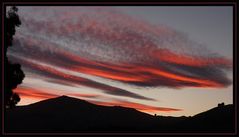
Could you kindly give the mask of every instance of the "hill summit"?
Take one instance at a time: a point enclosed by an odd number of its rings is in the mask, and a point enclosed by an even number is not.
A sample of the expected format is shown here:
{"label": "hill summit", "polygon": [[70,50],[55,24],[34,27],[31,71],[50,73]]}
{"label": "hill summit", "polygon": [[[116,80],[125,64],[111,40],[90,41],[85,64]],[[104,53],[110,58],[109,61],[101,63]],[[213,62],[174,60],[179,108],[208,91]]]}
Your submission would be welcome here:
{"label": "hill summit", "polygon": [[34,133],[51,132],[122,132],[234,132],[234,105],[225,105],[213,108],[212,109],[196,115],[192,117],[174,117],[154,116],[138,111],[135,109],[116,106],[101,106],[93,104],[83,100],[66,96],[60,96],[60,97],[49,99],[25,106],[20,106],[13,109],[6,110],[5,115],[5,128],[6,132],[28,133],[30,132]]}

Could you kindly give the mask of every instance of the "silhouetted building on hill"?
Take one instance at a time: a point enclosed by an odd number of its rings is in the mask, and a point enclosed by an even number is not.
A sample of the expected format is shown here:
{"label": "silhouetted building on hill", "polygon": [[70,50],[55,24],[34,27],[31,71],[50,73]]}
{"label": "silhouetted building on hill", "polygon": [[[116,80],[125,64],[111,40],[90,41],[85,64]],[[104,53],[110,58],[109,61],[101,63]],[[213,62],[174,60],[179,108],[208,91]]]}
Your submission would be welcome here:
{"label": "silhouetted building on hill", "polygon": [[219,108],[217,107],[211,109],[195,115],[191,117],[183,117],[161,116],[157,114],[154,116],[131,108],[110,106],[101,106],[82,100],[75,98],[65,96],[49,99],[22,107],[17,107],[14,109],[6,109],[5,126],[5,131],[11,133],[49,133],[50,130],[59,133],[82,133],[91,132],[89,133],[98,132],[145,132],[156,133],[160,132],[179,133],[188,132],[193,133],[231,133],[235,132],[234,113],[234,109],[233,105],[225,105],[222,103],[220,104],[225,106]]}
{"label": "silhouetted building on hill", "polygon": [[225,105],[223,101],[222,103],[220,103],[219,102],[218,107],[223,107]]}

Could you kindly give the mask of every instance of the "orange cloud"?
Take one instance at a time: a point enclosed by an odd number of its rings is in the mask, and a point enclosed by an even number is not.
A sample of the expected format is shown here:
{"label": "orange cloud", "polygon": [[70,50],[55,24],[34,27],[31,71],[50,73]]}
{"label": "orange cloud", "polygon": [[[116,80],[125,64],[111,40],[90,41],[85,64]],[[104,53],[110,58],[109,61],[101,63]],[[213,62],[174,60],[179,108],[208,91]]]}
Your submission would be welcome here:
{"label": "orange cloud", "polygon": [[133,108],[143,112],[167,112],[182,111],[181,109],[170,108],[162,107],[158,107],[147,105],[142,104],[138,103],[131,102],[127,101],[123,101],[115,100],[116,101],[109,102],[93,101],[88,101],[90,102],[98,105],[109,106],[121,106],[131,108]]}
{"label": "orange cloud", "polygon": [[21,86],[17,87],[15,90],[14,88],[14,92],[18,93],[20,96],[24,98],[25,97],[30,97],[43,99],[47,99],[56,97],[59,96],[55,94],[51,94],[53,93],[48,91],[50,90],[44,89],[43,90],[32,88]]}
{"label": "orange cloud", "polygon": [[223,87],[223,85],[219,83],[209,80],[202,79],[196,78],[192,78],[184,76],[182,76],[168,72],[163,70],[147,67],[140,67],[136,70],[141,71],[145,71],[156,75],[166,77],[164,78],[175,80],[185,82],[194,83],[198,86],[196,87]]}
{"label": "orange cloud", "polygon": [[[52,89],[48,89],[44,88],[38,89],[33,88],[24,86],[20,86],[13,91],[17,93],[21,96],[21,100],[20,104],[22,105],[26,105],[27,102],[37,102],[43,100],[57,97],[62,95],[54,94],[52,93],[57,93],[58,91]],[[104,102],[100,101],[86,100],[94,104],[106,106],[120,106],[125,107],[134,108],[140,111],[145,112],[153,112],[151,113],[160,112],[168,112],[181,111],[181,109],[170,108],[162,107],[158,107],[131,102],[127,101],[123,101],[115,100],[111,102]],[[67,96],[72,96],[82,98],[96,98],[100,96],[95,94],[90,94],[72,93],[68,93]]]}
{"label": "orange cloud", "polygon": [[[54,98],[62,95],[60,94],[56,94],[59,93],[59,90],[56,90],[44,88],[35,88],[24,86],[20,86],[13,90],[21,96],[21,100],[20,104],[24,105],[28,102],[36,102],[47,99]],[[99,96],[100,95],[93,94],[89,94],[73,93],[69,93],[65,95],[67,95],[82,98],[95,98]]]}
{"label": "orange cloud", "polygon": [[173,63],[178,64],[189,66],[193,66],[198,67],[214,65],[223,65],[230,68],[232,67],[232,62],[228,59],[221,57],[212,57],[208,58],[202,57],[196,57],[187,55],[183,55],[175,53],[167,49],[157,49],[159,50],[154,50],[152,54],[153,54],[153,56],[162,61],[165,62]]}
{"label": "orange cloud", "polygon": [[95,81],[77,76],[65,73],[66,72],[61,71],[49,66],[45,65],[44,65],[27,60],[17,59],[22,62],[22,64],[26,65],[37,73],[37,74],[42,76],[42,75],[48,78],[48,80],[55,81],[56,83],[60,81],[60,84],[65,83],[63,82],[64,80],[66,84],[69,85],[69,83],[72,84],[82,85],[102,90],[102,92],[113,95],[122,96],[140,99],[149,100],[154,100],[154,99],[139,95],[140,94],[133,93],[129,91],[119,88],[108,85],[107,84],[99,83]]}
{"label": "orange cloud", "polygon": [[100,96],[101,95],[93,94],[88,94],[74,93],[70,93],[66,95],[77,97],[90,98],[96,98]]}
{"label": "orange cloud", "polygon": [[[163,26],[154,25],[148,22],[136,19],[121,13],[111,8],[104,8],[100,9],[91,7],[86,9],[80,8],[75,11],[70,11],[63,8],[57,10],[58,15],[55,11],[51,14],[57,14],[57,18],[43,21],[32,17],[31,15],[23,17],[23,22],[27,24],[23,26],[26,31],[19,31],[16,39],[20,38],[18,46],[13,55],[17,55],[43,62],[54,67],[58,67],[82,73],[100,77],[126,83],[126,84],[147,87],[165,86],[174,88],[183,87],[205,87],[218,88],[225,87],[231,84],[231,80],[228,78],[225,70],[229,70],[232,66],[232,62],[228,59],[220,56],[216,57],[212,56],[213,53],[208,52],[202,55],[197,53],[204,52],[203,49],[196,51],[195,55],[191,55],[175,52],[176,48],[181,48],[181,46],[175,47],[175,50],[171,49],[178,44],[185,45],[183,50],[187,53],[193,53],[194,47],[190,45],[198,44],[192,41],[176,30]],[[109,90],[114,91],[112,87],[107,87],[82,78],[60,72],[54,69],[35,65],[29,66],[33,68],[46,73],[51,77],[61,80],[62,83],[66,82],[75,83],[103,90]],[[46,17],[40,11],[38,16]],[[63,22],[60,24],[56,25],[55,22]],[[39,32],[39,35],[35,36],[35,34]],[[50,41],[51,36],[54,40]],[[73,22],[72,18],[76,19]]]}
{"label": "orange cloud", "polygon": [[[79,72],[92,75],[110,79],[118,81],[127,82],[139,82],[146,83],[151,80],[157,78],[157,76],[179,81],[191,83],[196,87],[223,87],[224,85],[215,81],[205,79],[189,77],[177,74],[171,73],[173,72],[168,72],[160,68],[156,68],[148,66],[144,66],[131,64],[121,64],[117,65],[108,63],[101,63],[94,61],[81,58],[80,57],[73,54],[71,54],[67,52],[62,52],[62,53],[65,57],[84,65],[80,66],[74,66],[74,65],[70,68],[69,69]],[[205,62],[202,58],[198,63],[195,59],[188,57],[177,55],[167,50],[160,51],[164,54],[159,54],[161,60],[173,63],[180,63],[186,65],[198,66],[199,67],[204,65],[208,65],[214,63],[225,65],[230,66],[230,61],[226,59],[221,59],[221,61],[222,62],[217,61],[220,60],[220,59],[213,59],[206,61]],[[150,73],[155,75],[147,75],[147,73]],[[101,69],[97,68],[97,66],[101,66]],[[171,58],[167,57],[168,56],[172,56]],[[176,60],[174,61],[170,59],[172,59]],[[171,54],[166,54],[166,53],[170,53]]]}

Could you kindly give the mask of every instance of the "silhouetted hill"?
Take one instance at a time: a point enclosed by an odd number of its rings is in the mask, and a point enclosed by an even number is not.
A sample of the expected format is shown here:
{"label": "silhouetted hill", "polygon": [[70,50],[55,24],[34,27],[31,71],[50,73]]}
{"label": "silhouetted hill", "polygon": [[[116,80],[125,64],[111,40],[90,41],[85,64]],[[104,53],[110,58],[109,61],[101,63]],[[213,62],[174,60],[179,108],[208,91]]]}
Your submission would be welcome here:
{"label": "silhouetted hill", "polygon": [[234,106],[232,105],[224,105],[226,106],[222,106],[214,108],[202,113],[196,115],[188,119],[184,124],[187,129],[191,131],[198,131],[213,132],[211,131],[220,132],[230,131],[233,132],[234,130],[235,125],[234,112]]}
{"label": "silhouetted hill", "polygon": [[140,112],[135,109],[116,106],[111,107],[92,104],[86,101],[65,96],[46,100],[26,106],[20,106],[10,110],[7,110],[5,114],[5,128],[6,132],[172,132],[170,131],[179,132],[197,131],[218,132],[232,131],[233,127],[233,105],[229,105],[218,108],[215,108],[203,113],[198,114],[193,117],[174,117],[154,116]]}

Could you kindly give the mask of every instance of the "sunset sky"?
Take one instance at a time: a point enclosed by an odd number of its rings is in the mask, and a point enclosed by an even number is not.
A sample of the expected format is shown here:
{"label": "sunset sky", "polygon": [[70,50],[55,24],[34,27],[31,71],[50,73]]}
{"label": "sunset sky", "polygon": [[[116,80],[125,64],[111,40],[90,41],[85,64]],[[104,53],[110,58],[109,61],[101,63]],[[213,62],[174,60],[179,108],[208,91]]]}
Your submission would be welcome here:
{"label": "sunset sky", "polygon": [[50,98],[65,95],[86,100],[95,104],[110,106],[120,106],[131,107],[143,112],[154,114],[172,116],[191,116],[217,106],[218,103],[232,104],[233,100],[232,70],[233,32],[233,9],[229,6],[156,6],[152,7],[142,6],[138,7],[130,6],[109,6],[105,7],[79,6],[70,7],[62,6],[18,6],[18,12],[22,25],[17,29],[14,38],[13,45],[8,51],[8,56],[11,61],[20,63],[26,76],[23,81],[14,91],[20,94],[21,100],[19,105],[26,105]]}

